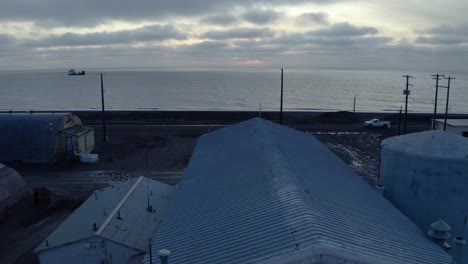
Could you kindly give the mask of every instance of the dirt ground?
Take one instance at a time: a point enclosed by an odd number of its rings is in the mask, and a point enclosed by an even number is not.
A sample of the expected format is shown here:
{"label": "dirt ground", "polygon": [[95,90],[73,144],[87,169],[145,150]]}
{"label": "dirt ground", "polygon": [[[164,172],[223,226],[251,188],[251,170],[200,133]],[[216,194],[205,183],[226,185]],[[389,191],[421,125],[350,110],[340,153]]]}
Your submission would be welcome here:
{"label": "dirt ground", "polygon": [[[19,264],[38,263],[37,258],[31,251],[50,234],[59,224],[91,194],[96,190],[105,186],[112,182],[125,180],[130,177],[142,175],[170,184],[178,183],[195,147],[199,135],[207,131],[206,127],[198,130],[189,128],[182,135],[166,128],[164,132],[160,127],[144,127],[138,126],[125,128],[109,127],[109,142],[103,142],[103,136],[96,126],[96,152],[100,157],[100,162],[96,164],[81,164],[77,163],[54,165],[29,165],[25,164],[15,167],[25,179],[30,190],[36,187],[47,187],[51,192],[51,201],[48,205],[38,206],[33,204],[31,194],[1,217],[0,236],[4,239],[0,240],[0,264]],[[346,126],[336,129],[322,129],[317,125],[315,129],[307,128],[301,128],[308,133],[315,136],[350,166],[365,180],[374,186],[377,182],[380,154],[380,143],[382,139],[394,134],[392,130],[367,130],[360,128]],[[176,127],[173,131],[180,131]]]}

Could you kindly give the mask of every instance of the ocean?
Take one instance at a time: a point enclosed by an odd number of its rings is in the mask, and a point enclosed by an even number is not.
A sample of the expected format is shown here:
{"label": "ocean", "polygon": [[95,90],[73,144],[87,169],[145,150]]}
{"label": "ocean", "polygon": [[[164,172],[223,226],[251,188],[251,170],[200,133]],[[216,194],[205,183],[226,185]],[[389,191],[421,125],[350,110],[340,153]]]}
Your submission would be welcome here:
{"label": "ocean", "polygon": [[[86,70],[85,76],[67,76],[67,70],[6,71],[0,72],[0,110],[92,110],[101,108],[100,72],[104,77],[105,99],[106,109],[115,110],[258,110],[278,110],[280,105],[280,88],[281,78],[280,69],[240,68],[228,69],[198,68],[158,69],[98,69]],[[406,81],[402,76],[408,74],[412,76],[408,106],[408,112],[433,112],[435,92],[435,81],[429,76],[435,72],[395,70],[337,70],[315,69],[284,69],[284,109],[294,111],[352,111],[354,101],[356,97],[356,112],[395,112],[405,105],[405,97],[403,93]],[[468,113],[468,72],[450,72],[456,79],[451,81],[449,113]],[[446,88],[439,88],[438,113],[445,112]],[[446,86],[448,80],[442,80],[439,84]],[[84,69],[74,69],[80,71]]]}

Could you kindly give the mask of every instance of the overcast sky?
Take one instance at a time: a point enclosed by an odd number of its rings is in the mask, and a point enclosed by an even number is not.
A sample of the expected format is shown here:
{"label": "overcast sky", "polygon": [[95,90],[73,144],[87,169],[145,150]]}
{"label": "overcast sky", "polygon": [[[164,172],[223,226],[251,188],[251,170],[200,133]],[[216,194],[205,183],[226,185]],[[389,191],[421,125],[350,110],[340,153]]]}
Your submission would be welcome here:
{"label": "overcast sky", "polygon": [[132,1],[124,0],[2,0],[0,7],[0,69],[67,69],[155,67],[228,67],[232,66],[342,68],[371,69],[377,68],[388,69],[455,70],[466,71],[468,64],[468,0],[390,0],[382,1],[360,0],[236,0],[136,0]]}

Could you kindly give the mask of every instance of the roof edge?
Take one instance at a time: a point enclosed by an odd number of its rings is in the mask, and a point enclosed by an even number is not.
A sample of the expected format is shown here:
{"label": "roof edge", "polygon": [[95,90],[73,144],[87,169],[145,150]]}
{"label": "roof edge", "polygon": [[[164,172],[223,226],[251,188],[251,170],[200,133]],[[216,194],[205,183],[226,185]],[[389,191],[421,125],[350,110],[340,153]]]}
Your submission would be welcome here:
{"label": "roof edge", "polygon": [[104,230],[108,225],[111,221],[112,219],[117,213],[133,192],[143,179],[145,177],[141,176],[135,182],[125,195],[115,207],[113,210],[105,220],[103,223],[95,233],[95,235],[100,236]]}

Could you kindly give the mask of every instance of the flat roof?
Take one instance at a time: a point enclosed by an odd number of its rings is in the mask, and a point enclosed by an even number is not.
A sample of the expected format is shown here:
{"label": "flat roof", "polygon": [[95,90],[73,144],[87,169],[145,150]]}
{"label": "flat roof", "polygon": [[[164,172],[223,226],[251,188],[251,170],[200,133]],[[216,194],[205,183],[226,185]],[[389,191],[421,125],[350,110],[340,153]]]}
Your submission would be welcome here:
{"label": "flat roof", "polygon": [[[417,226],[373,189],[349,167],[315,137],[259,118],[255,118],[205,135],[200,138],[180,184],[152,244],[153,259],[161,248],[170,250],[170,263],[306,263],[318,261],[322,263],[378,263],[382,264],[397,263],[451,263],[451,257],[426,236]],[[144,263],[149,264],[148,254]]]}
{"label": "flat roof", "polygon": [[382,151],[391,151],[399,153],[403,153],[421,157],[425,159],[446,160],[456,161],[455,160],[467,161],[468,153],[468,140],[460,135],[441,130],[429,130],[420,132],[386,138],[381,143]]}
{"label": "flat roof", "polygon": [[[447,119],[447,124],[454,127],[459,126],[468,126],[468,119]],[[444,123],[446,121],[443,119],[436,119],[437,123],[438,122]]]}
{"label": "flat roof", "polygon": [[76,136],[80,136],[94,130],[93,128],[81,125],[75,125],[75,126],[64,129],[59,132],[60,133],[62,133]]}

